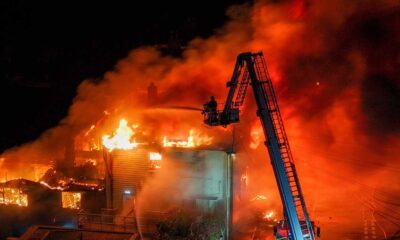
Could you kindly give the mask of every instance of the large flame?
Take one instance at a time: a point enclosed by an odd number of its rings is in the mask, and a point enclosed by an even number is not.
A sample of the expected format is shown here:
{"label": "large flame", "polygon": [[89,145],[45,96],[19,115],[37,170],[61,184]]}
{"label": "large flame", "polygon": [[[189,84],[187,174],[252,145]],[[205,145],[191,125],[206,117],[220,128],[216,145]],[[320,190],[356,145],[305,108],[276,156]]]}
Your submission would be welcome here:
{"label": "large flame", "polygon": [[[232,19],[218,34],[208,38],[199,38],[189,43],[181,58],[165,56],[154,48],[148,47],[134,50],[111,71],[105,74],[104,81],[83,81],[78,90],[78,95],[61,125],[43,134],[39,140],[21,147],[9,150],[0,157],[0,178],[8,179],[18,176],[34,178],[33,173],[26,165],[31,162],[50,162],[57,154],[62,156],[64,148],[62,138],[70,133],[72,129],[80,129],[94,123],[97,127],[88,133],[88,139],[115,112],[126,114],[132,108],[147,107],[144,93],[139,89],[154,80],[160,89],[158,97],[159,105],[170,106],[182,104],[189,106],[201,106],[207,96],[214,95],[218,99],[224,99],[226,92],[225,81],[230,79],[236,55],[242,51],[264,51],[277,94],[280,109],[291,147],[311,218],[326,226],[324,235],[336,239],[348,238],[346,230],[355,228],[352,222],[363,218],[359,215],[360,201],[350,196],[375,194],[386,200],[397,200],[399,163],[396,158],[400,153],[398,114],[399,85],[398,64],[399,16],[399,10],[397,1],[344,1],[256,1],[252,4],[230,9],[229,15]],[[245,179],[251,179],[247,192],[252,196],[260,192],[267,194],[269,202],[280,203],[279,194],[266,148],[261,145],[264,139],[261,125],[253,126],[257,122],[255,100],[247,98],[240,123],[233,132],[235,149],[239,157],[235,163],[249,165],[249,172]],[[181,117],[176,110],[152,108],[142,112],[136,108],[132,114],[155,128],[154,135],[160,136],[181,129],[200,128],[201,120],[197,117]],[[197,137],[195,132],[191,138],[179,136],[182,142],[174,140],[176,136],[168,135],[159,142],[167,147],[183,146],[190,147],[196,146]],[[377,221],[384,224],[389,232],[398,228],[385,223],[385,218],[390,218],[396,207],[386,203]],[[236,219],[242,219],[246,212],[235,209],[233,225],[238,227]],[[132,135],[125,138],[131,148]],[[111,136],[106,137],[108,143],[115,138]],[[219,136],[214,135],[216,139],[227,142]],[[110,151],[116,147],[111,143]],[[259,197],[257,202],[266,201]],[[156,112],[159,116],[149,116]]]}
{"label": "large flame", "polygon": [[103,135],[102,140],[103,146],[107,148],[110,152],[114,150],[115,149],[121,149],[126,150],[135,148],[139,144],[137,144],[134,139],[132,143],[131,140],[132,136],[133,138],[134,132],[132,128],[128,126],[128,124],[127,120],[123,119],[121,119],[119,125],[114,134],[112,138],[108,135]]}

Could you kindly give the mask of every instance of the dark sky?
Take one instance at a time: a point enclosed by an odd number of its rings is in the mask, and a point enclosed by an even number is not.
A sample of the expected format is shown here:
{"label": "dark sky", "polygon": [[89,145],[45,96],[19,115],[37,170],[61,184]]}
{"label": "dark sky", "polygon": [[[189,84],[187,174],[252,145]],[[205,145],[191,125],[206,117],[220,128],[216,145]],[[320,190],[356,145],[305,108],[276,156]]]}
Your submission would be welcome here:
{"label": "dark sky", "polygon": [[[111,69],[116,62],[126,56],[129,50],[142,45],[177,43],[183,44],[196,36],[208,37],[227,20],[225,13],[227,7],[233,4],[246,2],[242,0],[201,1],[197,0],[156,3],[152,1],[141,1],[139,6],[135,0],[128,4],[123,1],[109,1],[105,4],[98,1],[82,1],[60,0],[56,1],[2,0],[0,4],[0,97],[1,111],[0,138],[0,152],[10,147],[35,139],[45,130],[56,125],[66,114],[80,82],[86,78],[99,78],[105,72]],[[166,53],[173,54],[177,52],[170,49]]]}

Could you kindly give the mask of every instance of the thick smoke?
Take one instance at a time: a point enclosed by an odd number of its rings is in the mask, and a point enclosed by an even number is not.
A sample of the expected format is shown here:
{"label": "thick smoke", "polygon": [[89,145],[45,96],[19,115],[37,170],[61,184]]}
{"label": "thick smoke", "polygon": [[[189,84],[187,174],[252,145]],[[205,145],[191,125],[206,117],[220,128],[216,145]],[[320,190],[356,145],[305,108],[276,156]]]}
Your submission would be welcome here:
{"label": "thick smoke", "polygon": [[[206,39],[194,39],[188,45],[181,58],[163,56],[153,47],[145,47],[134,50],[100,81],[85,80],[80,86],[68,115],[59,126],[44,133],[37,141],[6,151],[2,167],[18,170],[29,162],[49,162],[63,151],[66,133],[79,133],[104,118],[104,110],[114,117],[104,123],[110,124],[121,116],[128,115],[135,121],[150,121],[155,125],[167,128],[169,122],[201,126],[201,116],[175,119],[170,114],[166,123],[145,114],[141,109],[146,107],[145,90],[150,82],[155,82],[160,91],[159,101],[165,106],[185,106],[199,108],[212,94],[222,103],[226,93],[225,82],[230,78],[237,53],[245,51],[263,51],[275,86],[284,120],[311,216],[325,229],[326,235],[336,239],[344,236],[338,226],[332,227],[332,222],[338,223],[339,227],[344,230],[363,221],[356,213],[362,208],[369,210],[371,206],[360,200],[372,194],[372,189],[390,185],[398,187],[399,179],[392,177],[399,173],[400,165],[396,158],[399,154],[400,144],[399,138],[400,66],[400,5],[394,1],[347,1],[343,0],[327,1],[256,1],[253,5],[233,6],[227,12],[232,19],[212,36]],[[255,112],[255,105],[249,92],[241,123],[236,130],[236,149],[249,169],[249,191],[268,194],[278,202],[278,194],[265,148],[260,143],[255,149],[250,148],[252,130],[260,128]],[[381,198],[386,198],[385,192],[377,191]],[[385,222],[387,217],[383,212],[380,221]]]}

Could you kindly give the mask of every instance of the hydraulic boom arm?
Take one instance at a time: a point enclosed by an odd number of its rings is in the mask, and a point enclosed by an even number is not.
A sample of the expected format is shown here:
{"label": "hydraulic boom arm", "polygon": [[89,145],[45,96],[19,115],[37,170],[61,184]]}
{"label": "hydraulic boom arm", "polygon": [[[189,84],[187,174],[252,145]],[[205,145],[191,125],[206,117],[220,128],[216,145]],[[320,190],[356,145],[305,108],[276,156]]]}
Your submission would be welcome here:
{"label": "hydraulic boom arm", "polygon": [[223,111],[206,109],[202,112],[205,116],[205,123],[211,126],[226,126],[232,123],[239,122],[239,109],[243,104],[245,98],[248,85],[250,84],[253,90],[258,109],[257,114],[261,121],[264,133],[266,139],[265,144],[268,150],[283,206],[285,216],[289,229],[289,234],[288,239],[295,240],[315,240],[313,227],[308,214],[291,152],[272,84],[262,52],[256,53],[245,52],[238,55],[236,63],[231,80],[226,84],[230,88]]}

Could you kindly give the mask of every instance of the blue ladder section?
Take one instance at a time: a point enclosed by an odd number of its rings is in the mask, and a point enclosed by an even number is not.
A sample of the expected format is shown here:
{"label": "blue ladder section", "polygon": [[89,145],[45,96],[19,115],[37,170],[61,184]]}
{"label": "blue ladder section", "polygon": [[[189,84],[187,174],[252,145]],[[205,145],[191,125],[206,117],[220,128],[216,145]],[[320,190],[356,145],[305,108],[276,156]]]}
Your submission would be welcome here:
{"label": "blue ladder section", "polygon": [[250,81],[249,73],[246,69],[243,73],[243,75],[240,82],[239,83],[239,87],[235,100],[232,106],[238,108],[236,107],[242,106],[243,103],[245,98],[248,86]]}
{"label": "blue ladder section", "polygon": [[259,81],[262,84],[264,96],[267,101],[268,108],[276,139],[277,139],[280,153],[283,164],[286,177],[290,187],[290,190],[293,200],[299,223],[301,228],[302,236],[304,240],[311,240],[315,239],[313,229],[306,207],[293,159],[281,116],[272,84],[264,58],[262,53],[252,54],[253,65]]}

